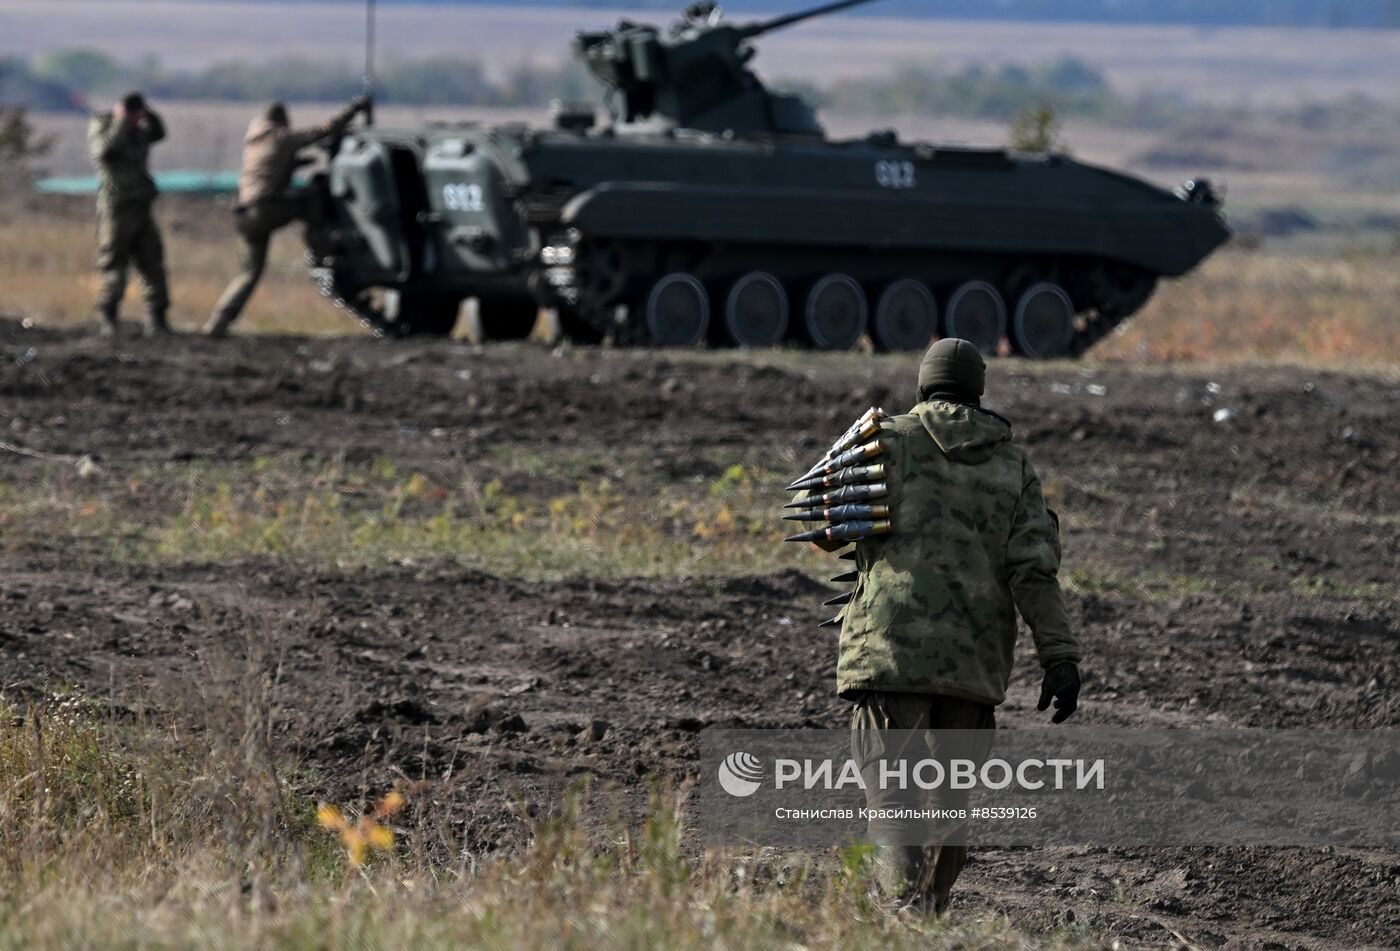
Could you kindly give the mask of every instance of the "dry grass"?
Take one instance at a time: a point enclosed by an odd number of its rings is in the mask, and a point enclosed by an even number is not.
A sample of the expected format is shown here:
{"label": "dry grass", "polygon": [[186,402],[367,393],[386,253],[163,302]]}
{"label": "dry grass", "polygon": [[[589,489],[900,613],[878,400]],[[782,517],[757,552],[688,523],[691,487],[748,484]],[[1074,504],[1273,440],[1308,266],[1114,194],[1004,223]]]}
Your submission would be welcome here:
{"label": "dry grass", "polygon": [[588,834],[583,790],[545,810],[524,850],[513,856],[471,855],[433,830],[452,828],[451,817],[434,815],[430,787],[406,787],[410,802],[379,835],[388,848],[359,866],[313,818],[313,807],[266,744],[275,710],[269,701],[267,668],[250,661],[244,670],[224,666],[194,720],[134,724],[78,697],[49,697],[27,706],[0,705],[0,948],[140,947],[267,948],[648,947],[911,947],[981,949],[1091,947],[1093,938],[1081,930],[1028,938],[995,916],[952,923],[880,912],[869,899],[868,853],[859,848],[834,855],[685,853],[678,797],[658,795],[642,826]]}
{"label": "dry grass", "polygon": [[[1321,257],[1227,248],[1185,279],[1164,284],[1148,307],[1132,324],[1099,345],[1090,359],[1150,363],[1175,360],[1281,360],[1392,364],[1400,361],[1400,272],[1395,251],[1362,251]],[[86,200],[45,201],[29,209],[0,211],[0,310],[58,324],[88,320],[95,282],[92,270],[92,227]],[[166,230],[176,325],[190,330],[201,324],[236,267],[237,247],[223,206],[203,200],[166,200],[159,211]],[[330,307],[313,289],[302,268],[299,237],[290,230],[277,238],[266,277],[239,327],[246,333],[348,334],[364,332],[357,323]],[[140,304],[133,281],[125,313],[140,316]]]}
{"label": "dry grass", "polygon": [[1209,260],[1197,274],[1162,287],[1141,316],[1093,350],[1093,359],[1153,363],[1182,360],[1249,361],[1269,360],[1392,365],[1400,362],[1400,274],[1395,253],[1359,253],[1331,258],[1275,255],[1229,249]]}
{"label": "dry grass", "polygon": [[[15,314],[61,324],[90,320],[97,282],[93,264],[95,241],[91,199],[43,199],[26,208],[0,207],[0,313]],[[238,272],[239,249],[227,204],[206,200],[166,198],[157,207],[162,226],[173,300],[171,318],[177,328],[194,330],[204,323],[228,281]],[[264,279],[238,326],[240,330],[308,334],[350,334],[362,332],[359,323],[333,309],[312,286],[302,262],[303,247],[294,227],[275,238]],[[144,316],[138,280],[133,272],[123,310],[124,316],[136,320]]]}

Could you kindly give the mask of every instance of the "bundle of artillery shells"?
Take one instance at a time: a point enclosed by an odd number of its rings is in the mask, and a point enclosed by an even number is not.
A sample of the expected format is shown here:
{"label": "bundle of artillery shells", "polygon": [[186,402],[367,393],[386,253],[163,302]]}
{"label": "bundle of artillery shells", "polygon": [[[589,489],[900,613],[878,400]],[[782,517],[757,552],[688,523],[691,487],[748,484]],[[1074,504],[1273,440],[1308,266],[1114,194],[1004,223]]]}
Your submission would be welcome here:
{"label": "bundle of artillery shells", "polygon": [[[785,508],[798,510],[784,516],[784,520],[804,522],[823,522],[822,526],[788,537],[785,541],[850,543],[889,533],[892,529],[885,476],[886,468],[883,462],[871,462],[887,454],[889,447],[878,438],[882,421],[887,418],[882,409],[871,407],[838,439],[817,463],[788,487],[792,491],[813,491],[817,493],[786,504]],[[824,602],[824,606],[842,606],[852,601],[855,592],[846,592]],[[834,577],[832,582],[855,582],[860,573],[851,571]],[[845,611],[819,625],[825,627],[840,625]],[[852,559],[854,551],[849,551],[839,557]]]}
{"label": "bundle of artillery shells", "polygon": [[810,469],[802,478],[812,475],[823,465],[850,449],[873,438],[878,432],[881,422],[888,416],[881,408],[871,407],[856,420],[832,445],[823,455],[817,464]]}
{"label": "bundle of artillery shells", "polygon": [[789,542],[817,541],[834,542],[852,542],[875,536],[888,534],[892,527],[889,519],[880,519],[837,523],[784,538]]}
{"label": "bundle of artillery shells", "polygon": [[818,474],[801,479],[789,486],[789,491],[816,490],[827,490],[849,485],[877,483],[885,478],[885,467],[883,462],[871,465],[854,466],[827,474]]}
{"label": "bundle of artillery shells", "polygon": [[879,440],[875,439],[844,451],[828,460],[820,463],[789,486],[790,491],[813,486],[806,485],[809,481],[832,475],[842,470],[861,465],[886,454],[887,446]]}
{"label": "bundle of artillery shells", "polygon": [[791,491],[820,490],[819,494],[794,501],[784,507],[800,510],[784,516],[784,520],[828,523],[823,527],[791,536],[787,541],[851,542],[890,531],[889,506],[880,501],[888,497],[884,463],[870,463],[887,453],[889,447],[878,438],[882,422],[888,417],[883,410],[871,406],[837,439],[818,462],[788,487]]}
{"label": "bundle of artillery shells", "polygon": [[784,508],[808,508],[837,506],[852,503],[859,503],[886,498],[888,494],[888,484],[883,482],[850,484],[819,495],[810,495],[800,500],[788,503]]}
{"label": "bundle of artillery shells", "polygon": [[784,520],[797,521],[825,521],[834,523],[888,519],[890,506],[882,504],[846,504],[837,506],[823,508],[819,507],[809,508],[784,516]]}

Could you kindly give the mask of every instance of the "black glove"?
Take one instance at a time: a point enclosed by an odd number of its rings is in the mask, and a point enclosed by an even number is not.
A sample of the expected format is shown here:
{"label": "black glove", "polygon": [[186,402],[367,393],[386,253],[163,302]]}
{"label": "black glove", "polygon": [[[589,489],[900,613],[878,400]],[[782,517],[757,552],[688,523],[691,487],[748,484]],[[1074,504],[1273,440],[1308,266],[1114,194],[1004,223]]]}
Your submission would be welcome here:
{"label": "black glove", "polygon": [[1077,701],[1081,685],[1079,670],[1075,662],[1061,661],[1050,665],[1045,671],[1037,710],[1042,711],[1048,710],[1053,696],[1056,710],[1051,723],[1060,724],[1070,717],[1077,709]]}

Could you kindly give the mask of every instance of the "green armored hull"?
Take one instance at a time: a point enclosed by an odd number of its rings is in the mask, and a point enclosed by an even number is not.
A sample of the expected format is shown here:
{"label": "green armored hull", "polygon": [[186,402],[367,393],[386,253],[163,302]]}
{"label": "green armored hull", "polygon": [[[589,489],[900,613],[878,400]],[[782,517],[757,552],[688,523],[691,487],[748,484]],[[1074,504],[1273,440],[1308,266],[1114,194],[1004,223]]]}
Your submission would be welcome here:
{"label": "green armored hull", "polygon": [[[528,335],[539,306],[556,308],[565,331],[578,338],[674,346],[712,342],[761,347],[796,339],[819,349],[850,349],[867,334],[883,350],[921,349],[937,334],[968,338],[990,354],[1004,341],[1028,357],[1078,354],[1145,304],[1159,278],[1184,275],[1230,237],[1209,182],[1190,182],[1175,192],[1064,157],[900,142],[890,131],[851,141],[831,141],[800,99],[772,94],[743,66],[745,41],[775,24],[731,27],[701,6],[702,21],[684,20],[667,34],[637,24],[579,37],[580,56],[616,91],[611,125],[595,131],[587,114],[564,113],[553,130],[462,125],[403,132],[364,130],[342,142],[326,180],[336,254],[317,269],[326,291],[386,333],[450,331],[463,298],[478,298],[483,330],[494,338]],[[379,289],[390,289],[389,306],[375,310]],[[731,89],[714,78],[737,77]]]}

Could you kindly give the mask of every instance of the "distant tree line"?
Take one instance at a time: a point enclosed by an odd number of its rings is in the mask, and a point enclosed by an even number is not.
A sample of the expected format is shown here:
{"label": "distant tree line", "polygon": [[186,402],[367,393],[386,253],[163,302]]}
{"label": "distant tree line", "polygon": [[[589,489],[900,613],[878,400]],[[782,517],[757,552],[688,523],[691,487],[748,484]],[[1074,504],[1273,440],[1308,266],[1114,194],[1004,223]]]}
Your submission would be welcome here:
{"label": "distant tree line", "polygon": [[63,111],[81,108],[81,96],[74,87],[61,82],[44,79],[33,72],[24,60],[11,57],[0,57],[0,105],[19,106],[41,111]]}
{"label": "distant tree line", "polygon": [[[916,115],[1011,119],[1030,103],[1050,102],[1060,116],[1101,120],[1150,122],[1182,107],[1168,99],[1128,100],[1116,93],[1101,73],[1077,59],[1064,59],[1039,66],[969,67],[956,71],[911,64],[896,67],[884,77],[844,79],[819,87],[806,83],[775,83],[801,93],[823,108],[875,116]],[[336,101],[360,93],[362,77],[351,65],[297,58],[260,63],[224,63],[193,71],[169,70],[153,57],[126,63],[92,50],[66,50],[44,54],[27,61],[13,59],[0,63],[0,102],[16,102],[37,110],[60,110],[88,99],[103,105],[125,88],[139,88],[154,98],[219,101]],[[602,91],[577,64],[520,67],[503,77],[492,77],[477,63],[445,56],[385,63],[375,81],[381,102],[407,105],[538,106],[555,99],[598,101]]]}
{"label": "distant tree line", "polygon": [[[125,63],[97,51],[76,49],[50,52],[26,61],[12,58],[0,62],[0,101],[20,102],[36,109],[58,109],[84,98],[106,99],[126,88],[139,88],[152,97],[228,101],[337,101],[362,92],[362,74],[347,64],[295,57],[263,62],[227,62],[192,71],[167,69],[153,56]],[[503,78],[490,78],[478,63],[450,57],[434,57],[412,60],[391,60],[381,65],[376,76],[376,93],[381,102],[420,105],[531,105],[557,98],[585,98],[591,94],[591,82],[581,68],[571,63],[556,67],[521,66]]]}
{"label": "distant tree line", "polygon": [[996,67],[972,65],[950,73],[936,67],[905,64],[880,77],[839,80],[810,92],[816,102],[831,110],[874,115],[942,115],[1010,120],[1030,104],[1051,104],[1058,115],[1113,123],[1159,124],[1180,114],[1187,106],[1182,99],[1166,96],[1127,98],[1114,91],[1103,74],[1077,59],[1065,58],[1054,62],[1030,67],[1009,64]]}

